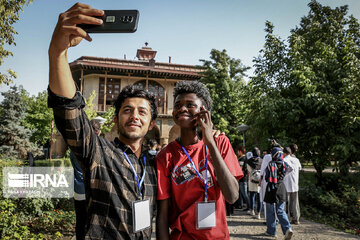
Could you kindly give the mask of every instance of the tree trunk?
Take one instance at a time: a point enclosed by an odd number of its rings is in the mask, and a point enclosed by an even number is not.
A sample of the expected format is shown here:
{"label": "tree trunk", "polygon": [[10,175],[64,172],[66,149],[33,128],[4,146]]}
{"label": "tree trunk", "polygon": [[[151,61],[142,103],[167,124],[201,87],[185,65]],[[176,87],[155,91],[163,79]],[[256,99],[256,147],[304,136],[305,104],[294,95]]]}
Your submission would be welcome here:
{"label": "tree trunk", "polygon": [[316,186],[322,186],[323,180],[323,176],[322,171],[323,173],[323,169],[318,163],[317,165],[314,161],[313,163],[314,167],[316,171],[316,176],[315,174],[316,180]]}
{"label": "tree trunk", "polygon": [[351,158],[347,158],[349,159],[346,159],[346,161],[339,161],[339,168],[341,176],[348,176],[349,174],[349,169],[351,165]]}

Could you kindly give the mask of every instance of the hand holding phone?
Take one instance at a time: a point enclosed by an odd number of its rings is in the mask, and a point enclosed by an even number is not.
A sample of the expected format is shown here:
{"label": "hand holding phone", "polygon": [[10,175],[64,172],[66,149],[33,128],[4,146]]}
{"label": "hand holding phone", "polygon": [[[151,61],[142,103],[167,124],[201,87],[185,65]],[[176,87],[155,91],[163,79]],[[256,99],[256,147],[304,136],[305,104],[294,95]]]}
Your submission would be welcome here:
{"label": "hand holding phone", "polygon": [[213,129],[213,124],[211,120],[211,115],[210,111],[206,110],[204,106],[201,106],[200,110],[201,111],[195,114],[196,120],[196,128],[195,128],[197,136],[201,139],[204,140],[204,143],[207,144],[213,141],[214,136]]}
{"label": "hand holding phone", "polygon": [[104,10],[104,15],[95,17],[103,20],[103,25],[83,24],[78,24],[77,26],[82,28],[88,33],[132,33],[136,31],[138,23],[139,15],[139,10]]}

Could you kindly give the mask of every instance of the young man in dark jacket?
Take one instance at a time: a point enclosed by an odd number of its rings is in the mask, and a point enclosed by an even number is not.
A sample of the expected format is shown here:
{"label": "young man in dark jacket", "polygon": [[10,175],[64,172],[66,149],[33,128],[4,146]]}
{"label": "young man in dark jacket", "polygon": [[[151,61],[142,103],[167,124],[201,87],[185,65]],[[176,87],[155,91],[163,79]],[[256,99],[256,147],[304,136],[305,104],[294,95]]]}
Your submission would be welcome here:
{"label": "young man in dark jacket", "polygon": [[123,88],[114,105],[116,109],[114,119],[118,132],[118,137],[112,142],[98,136],[91,126],[89,121],[84,111],[85,104],[82,95],[77,89],[69,67],[67,56],[68,48],[76,46],[83,39],[91,41],[90,36],[76,24],[92,24],[101,25],[103,21],[95,17],[105,14],[102,10],[93,9],[88,5],[78,3],[60,15],[49,48],[49,94],[48,105],[53,108],[56,126],[79,162],[82,166],[85,179],[85,189],[88,215],[86,227],[85,239],[151,239],[151,223],[156,211],[156,197],[157,185],[156,172],[153,155],[149,154],[148,149],[143,143],[145,134],[154,126],[157,113],[154,96],[144,90],[136,89],[131,85]]}

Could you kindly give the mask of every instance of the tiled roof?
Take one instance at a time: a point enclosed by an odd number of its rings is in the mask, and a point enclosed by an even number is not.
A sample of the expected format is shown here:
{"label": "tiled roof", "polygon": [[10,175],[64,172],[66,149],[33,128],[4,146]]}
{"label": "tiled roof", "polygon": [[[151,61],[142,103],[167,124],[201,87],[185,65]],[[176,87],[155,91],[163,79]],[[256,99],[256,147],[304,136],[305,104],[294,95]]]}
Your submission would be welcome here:
{"label": "tiled roof", "polygon": [[135,73],[146,74],[146,73],[163,76],[173,76],[191,78],[197,79],[200,78],[199,72],[205,71],[202,67],[191,65],[187,65],[170,63],[166,63],[156,62],[153,60],[148,61],[134,60],[119,59],[111,58],[104,58],[87,56],[83,56],[70,63],[70,66],[72,70],[79,68],[86,69],[91,69],[104,70],[127,73]]}

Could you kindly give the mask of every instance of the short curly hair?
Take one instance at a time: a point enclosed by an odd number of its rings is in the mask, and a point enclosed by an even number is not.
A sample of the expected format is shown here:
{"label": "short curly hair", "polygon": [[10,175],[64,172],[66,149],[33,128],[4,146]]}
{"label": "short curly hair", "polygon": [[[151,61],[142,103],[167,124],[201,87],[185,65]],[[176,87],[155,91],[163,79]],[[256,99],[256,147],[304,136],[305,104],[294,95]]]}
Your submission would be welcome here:
{"label": "short curly hair", "polygon": [[198,81],[180,81],[178,82],[177,82],[174,88],[174,102],[178,95],[184,94],[193,93],[202,100],[203,105],[205,106],[206,110],[211,111],[212,107],[212,100],[209,92],[205,85]]}
{"label": "short curly hair", "polygon": [[122,89],[116,100],[114,104],[115,112],[115,116],[118,116],[122,103],[128,98],[143,98],[149,101],[151,109],[151,120],[155,120],[157,117],[157,108],[155,100],[155,96],[151,93],[133,85],[128,85]]}

